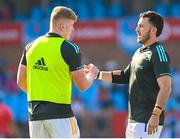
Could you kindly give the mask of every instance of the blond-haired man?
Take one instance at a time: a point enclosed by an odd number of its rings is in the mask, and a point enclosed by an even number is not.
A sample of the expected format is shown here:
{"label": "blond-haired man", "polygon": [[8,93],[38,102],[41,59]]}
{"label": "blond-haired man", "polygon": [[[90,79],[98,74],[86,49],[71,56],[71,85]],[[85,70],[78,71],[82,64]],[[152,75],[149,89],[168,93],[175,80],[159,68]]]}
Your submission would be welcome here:
{"label": "blond-haired man", "polygon": [[71,100],[72,80],[78,88],[83,91],[87,89],[92,83],[94,79],[97,76],[98,70],[93,64],[88,64],[88,73],[86,67],[83,67],[81,61],[81,55],[80,48],[74,43],[69,40],[71,34],[74,30],[73,26],[77,19],[76,14],[70,9],[66,7],[58,6],[53,9],[51,14],[50,23],[50,28],[48,33],[36,39],[32,42],[27,45],[25,49],[19,65],[17,77],[17,83],[21,89],[27,92],[28,98],[29,121],[30,137],[41,138],[49,138],[76,137],[80,137],[79,129],[71,107]]}

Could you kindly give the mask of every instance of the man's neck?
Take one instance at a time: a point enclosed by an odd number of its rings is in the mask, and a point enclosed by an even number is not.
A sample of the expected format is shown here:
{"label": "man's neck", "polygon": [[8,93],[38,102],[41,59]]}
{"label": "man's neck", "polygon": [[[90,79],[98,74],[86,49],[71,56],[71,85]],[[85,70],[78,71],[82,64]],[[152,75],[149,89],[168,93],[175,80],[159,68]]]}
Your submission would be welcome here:
{"label": "man's neck", "polygon": [[146,43],[142,44],[142,47],[145,48],[150,46],[154,43],[159,41],[158,40],[156,37],[156,39],[148,40]]}
{"label": "man's neck", "polygon": [[63,37],[62,33],[59,33],[61,32],[56,29],[51,28],[50,27],[49,32],[58,34],[59,35]]}

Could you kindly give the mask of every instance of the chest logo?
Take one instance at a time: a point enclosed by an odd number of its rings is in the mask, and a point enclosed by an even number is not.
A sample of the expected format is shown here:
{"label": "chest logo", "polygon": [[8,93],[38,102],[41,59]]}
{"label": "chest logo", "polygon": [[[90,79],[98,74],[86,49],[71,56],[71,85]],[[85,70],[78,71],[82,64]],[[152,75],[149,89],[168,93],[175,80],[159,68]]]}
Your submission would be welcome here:
{"label": "chest logo", "polygon": [[33,69],[41,70],[46,71],[48,71],[48,67],[46,65],[43,57],[37,61],[33,67]]}
{"label": "chest logo", "polygon": [[138,64],[134,66],[138,69],[143,69],[143,65],[138,65]]}

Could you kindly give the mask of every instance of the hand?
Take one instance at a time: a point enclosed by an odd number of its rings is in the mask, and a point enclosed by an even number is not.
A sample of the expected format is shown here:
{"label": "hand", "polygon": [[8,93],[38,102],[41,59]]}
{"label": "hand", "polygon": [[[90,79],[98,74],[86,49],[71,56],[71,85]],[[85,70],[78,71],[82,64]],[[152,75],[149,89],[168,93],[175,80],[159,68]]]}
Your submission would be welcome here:
{"label": "hand", "polygon": [[87,74],[91,74],[95,80],[96,76],[97,77],[99,70],[95,65],[91,63],[92,64],[86,65],[84,65],[84,72]]}
{"label": "hand", "polygon": [[156,132],[157,132],[159,123],[159,116],[157,115],[151,115],[151,116],[148,122],[148,135],[153,134]]}
{"label": "hand", "polygon": [[90,66],[88,65],[84,65],[83,68],[84,72],[87,74],[89,71]]}

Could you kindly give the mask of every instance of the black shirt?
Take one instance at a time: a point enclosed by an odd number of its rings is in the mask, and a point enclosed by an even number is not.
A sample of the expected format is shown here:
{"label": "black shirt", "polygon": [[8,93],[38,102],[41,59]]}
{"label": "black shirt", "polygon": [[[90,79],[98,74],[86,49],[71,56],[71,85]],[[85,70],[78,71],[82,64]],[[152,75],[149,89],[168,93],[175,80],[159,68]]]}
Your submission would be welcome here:
{"label": "black shirt", "polygon": [[[128,103],[129,107],[129,118],[131,122],[135,121],[137,122],[148,123],[149,120],[156,102],[156,99],[159,91],[159,87],[156,79],[162,76],[167,75],[171,76],[169,63],[170,65],[170,59],[167,53],[163,47],[160,43],[157,42],[146,48],[141,48],[137,50],[132,58],[132,60],[125,70],[121,71],[121,76],[113,76],[112,82],[115,83],[128,83],[129,85],[129,99]],[[160,124],[161,126],[164,122],[164,111],[160,116]]]}
{"label": "black shirt", "polygon": [[[30,120],[38,120],[53,119],[62,118],[66,118],[74,116],[73,112],[71,108],[71,105],[65,104],[58,104],[50,102],[44,101],[30,101],[29,103],[28,101],[28,106],[31,112],[29,112],[29,116]],[[81,57],[81,53],[79,47],[74,43],[70,41],[66,40],[65,39],[61,46],[59,51],[61,54],[64,60],[69,66],[69,70],[72,72],[82,68]],[[25,46],[25,48],[21,59],[21,64],[26,65],[26,53],[31,46],[33,42],[32,42]],[[48,33],[44,36],[49,37],[61,37],[61,36],[55,33]]]}

